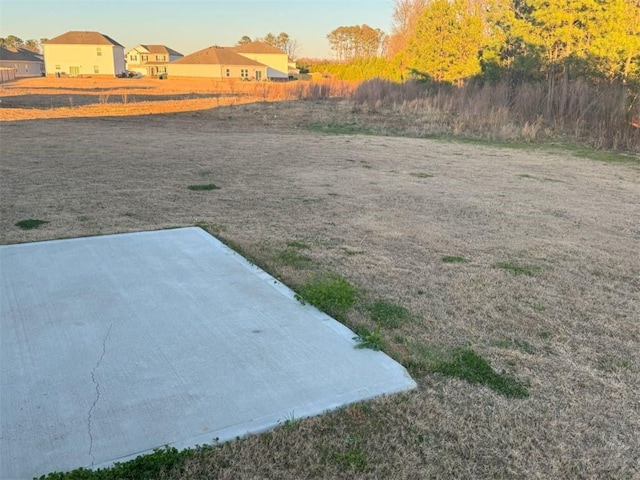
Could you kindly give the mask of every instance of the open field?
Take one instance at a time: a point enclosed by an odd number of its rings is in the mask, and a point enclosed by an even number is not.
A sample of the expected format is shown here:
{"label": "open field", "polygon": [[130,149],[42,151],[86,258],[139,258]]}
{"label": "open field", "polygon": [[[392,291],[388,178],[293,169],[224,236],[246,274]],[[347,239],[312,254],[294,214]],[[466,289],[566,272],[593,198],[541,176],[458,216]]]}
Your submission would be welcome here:
{"label": "open field", "polygon": [[[204,226],[297,290],[313,275],[333,273],[348,279],[360,292],[358,303],[345,320],[352,328],[376,328],[369,306],[379,300],[406,307],[412,315],[396,325],[380,325],[387,352],[410,369],[420,387],[414,392],[353,406],[322,417],[291,422],[276,431],[200,452],[164,477],[177,479],[216,478],[640,478],[640,212],[640,162],[630,156],[625,163],[588,159],[566,151],[371,135],[329,135],[325,133],[359,133],[362,124],[332,122],[332,115],[351,116],[350,107],[338,102],[305,101],[243,105],[165,115],[1,122],[0,244],[194,225]],[[430,356],[458,347],[470,347],[494,367],[528,386],[528,398],[507,398],[488,388],[428,370]],[[393,126],[393,118],[372,115],[366,132]],[[27,231],[14,225],[29,218],[48,222]],[[187,188],[214,184],[218,189]]]}
{"label": "open field", "polygon": [[41,78],[22,79],[0,85],[0,121],[109,116],[130,116],[202,110],[254,102],[265,102],[337,96],[344,96],[355,88],[356,83],[330,80],[315,82],[288,82],[284,83],[228,81],[215,81],[208,79],[170,79],[160,80],[156,78]]}

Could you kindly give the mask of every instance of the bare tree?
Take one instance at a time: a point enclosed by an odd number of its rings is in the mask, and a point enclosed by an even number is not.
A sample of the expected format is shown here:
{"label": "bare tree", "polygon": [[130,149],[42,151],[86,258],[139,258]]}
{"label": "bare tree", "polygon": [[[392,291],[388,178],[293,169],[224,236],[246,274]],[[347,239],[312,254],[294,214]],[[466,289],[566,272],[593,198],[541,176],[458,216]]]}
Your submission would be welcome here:
{"label": "bare tree", "polygon": [[391,34],[388,41],[388,55],[393,56],[404,50],[408,45],[409,41],[415,30],[416,24],[418,20],[431,0],[395,0],[395,4],[393,16],[393,25]]}

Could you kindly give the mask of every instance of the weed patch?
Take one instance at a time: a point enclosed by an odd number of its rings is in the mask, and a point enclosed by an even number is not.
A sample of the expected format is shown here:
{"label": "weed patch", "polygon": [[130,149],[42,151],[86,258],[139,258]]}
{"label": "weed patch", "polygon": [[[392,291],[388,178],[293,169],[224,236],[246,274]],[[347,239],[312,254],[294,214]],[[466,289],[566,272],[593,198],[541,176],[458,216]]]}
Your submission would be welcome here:
{"label": "weed patch", "polygon": [[459,349],[454,351],[451,359],[446,361],[440,361],[434,366],[433,371],[448,376],[463,379],[473,384],[482,384],[507,397],[524,398],[529,395],[528,389],[521,383],[509,376],[495,372],[487,361],[471,349]]}
{"label": "weed patch", "polygon": [[309,265],[313,260],[309,257],[300,253],[296,249],[289,248],[281,252],[276,255],[275,259],[278,263],[296,268],[303,268]]}
{"label": "weed patch", "polygon": [[196,191],[207,191],[220,189],[221,188],[212,183],[208,184],[192,185],[190,185],[187,187],[189,190]]}
{"label": "weed patch", "polygon": [[302,303],[308,303],[323,311],[329,315],[342,322],[346,321],[347,312],[352,308],[356,301],[358,294],[357,289],[345,279],[340,277],[331,277],[310,281],[301,288],[299,294],[296,295],[296,299]]}
{"label": "weed patch", "polygon": [[94,470],[80,468],[67,472],[55,472],[39,477],[39,480],[118,480],[125,479],[154,480],[158,478],[164,478],[164,475],[176,467],[183,464],[186,460],[213,448],[209,446],[200,446],[193,449],[187,449],[180,451],[173,447],[167,447],[154,450],[151,454],[139,456],[132,460],[122,463],[117,462],[109,468]]}
{"label": "weed patch", "polygon": [[385,349],[386,343],[383,338],[380,331],[380,326],[378,326],[372,331],[365,327],[361,327],[356,330],[357,336],[353,338],[357,343],[356,348],[361,349],[371,349],[377,351]]}
{"label": "weed patch", "polygon": [[365,126],[354,123],[311,123],[306,125],[307,130],[333,135],[370,135],[374,133]]}
{"label": "weed patch", "polygon": [[369,308],[371,317],[372,320],[380,326],[387,328],[396,328],[411,320],[412,315],[405,307],[385,301],[377,301]]}
{"label": "weed patch", "polygon": [[360,438],[356,435],[347,435],[345,439],[345,447],[342,451],[333,452],[330,459],[337,465],[345,469],[357,472],[361,472],[365,470],[368,464],[367,458],[365,452],[360,446]]}
{"label": "weed patch", "polygon": [[417,172],[413,173],[409,173],[410,176],[418,178],[432,178],[433,176],[432,174],[420,172]]}
{"label": "weed patch", "polygon": [[309,245],[303,242],[297,241],[291,241],[287,242],[287,248],[300,249],[310,249]]}
{"label": "weed patch", "polygon": [[441,258],[444,263],[467,263],[467,261],[465,258],[458,256],[445,256]]}
{"label": "weed patch", "polygon": [[542,268],[535,266],[531,266],[521,265],[511,262],[500,262],[495,264],[494,263],[494,267],[509,271],[515,275],[520,275],[533,276],[539,272]]}
{"label": "weed patch", "polygon": [[46,221],[37,219],[25,219],[15,223],[15,226],[25,230],[28,230],[37,228],[49,222]]}

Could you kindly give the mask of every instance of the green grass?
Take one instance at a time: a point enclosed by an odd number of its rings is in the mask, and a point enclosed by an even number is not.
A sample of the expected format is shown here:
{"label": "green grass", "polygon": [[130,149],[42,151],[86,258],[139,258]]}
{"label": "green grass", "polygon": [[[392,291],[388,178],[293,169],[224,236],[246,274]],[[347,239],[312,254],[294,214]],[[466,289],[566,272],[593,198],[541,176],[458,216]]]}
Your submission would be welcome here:
{"label": "green grass", "polygon": [[36,229],[37,228],[49,222],[46,221],[37,219],[25,219],[15,223],[15,227],[16,226],[24,230]]}
{"label": "green grass", "polygon": [[80,468],[67,472],[54,472],[41,476],[38,480],[152,480],[163,478],[163,474],[170,471],[175,467],[183,464],[187,459],[200,455],[215,447],[207,446],[201,446],[191,449],[178,451],[175,447],[168,447],[156,449],[152,454],[142,455],[132,460],[122,463],[116,462],[112,467],[93,471],[85,468]]}
{"label": "green grass", "polygon": [[408,309],[402,306],[385,301],[377,301],[369,307],[370,316],[373,321],[380,326],[387,328],[397,328],[403,324],[411,320],[412,316]]}
{"label": "green grass", "polygon": [[418,178],[432,178],[433,176],[432,174],[420,172],[417,172],[413,173],[409,173],[409,175]]}
{"label": "green grass", "polygon": [[189,190],[196,191],[207,191],[220,189],[221,188],[212,183],[208,184],[190,185],[187,187]]}
{"label": "green grass", "polygon": [[523,383],[508,375],[494,371],[489,362],[470,348],[445,349],[418,343],[410,346],[415,356],[405,362],[405,365],[414,376],[424,375],[428,373],[439,373],[446,376],[459,378],[467,381],[472,384],[478,384],[486,386],[500,394],[512,398],[526,398],[529,394],[528,389]]}
{"label": "green grass", "polygon": [[275,261],[283,265],[291,266],[295,268],[303,268],[307,266],[312,263],[312,259],[309,257],[300,253],[296,249],[289,248],[283,251],[282,251],[275,256]]}
{"label": "green grass", "polygon": [[361,441],[359,435],[349,435],[345,435],[344,448],[331,454],[331,461],[335,464],[348,471],[360,472],[364,471],[369,463],[365,451],[360,446]]}
{"label": "green grass", "polygon": [[513,378],[504,374],[500,374],[494,371],[488,361],[483,358],[471,349],[458,349],[454,351],[451,359],[447,361],[440,361],[434,367],[433,371],[448,376],[463,379],[472,384],[479,384],[487,386],[498,393],[507,397],[520,398],[524,398],[529,396],[529,392],[525,385]]}
{"label": "green grass", "polygon": [[352,308],[356,301],[358,296],[358,292],[356,288],[344,278],[336,276],[332,277],[313,279],[301,287],[296,299],[302,303],[309,303],[329,315],[342,322],[346,321],[348,311]]}
{"label": "green grass", "polygon": [[306,125],[306,128],[311,131],[323,133],[331,135],[370,135],[374,134],[369,127],[363,125],[359,125],[355,123],[311,123]]}
{"label": "green grass", "polygon": [[533,176],[528,174],[519,174],[517,176],[520,178],[531,179],[535,179],[537,178]]}
{"label": "green grass", "polygon": [[361,327],[356,330],[357,336],[353,338],[357,343],[356,348],[361,349],[371,349],[377,351],[384,350],[386,347],[386,343],[380,332],[380,326],[378,326],[372,331],[365,327]]}
{"label": "green grass", "polygon": [[445,256],[441,258],[444,263],[467,263],[467,261],[465,258],[458,256]]}
{"label": "green grass", "polygon": [[297,241],[293,240],[295,241],[291,241],[287,242],[287,247],[297,249],[310,249],[309,245],[303,242]]}
{"label": "green grass", "polygon": [[495,268],[499,268],[510,272],[516,275],[520,275],[533,276],[538,273],[541,269],[540,267],[534,266],[521,265],[511,262],[499,262],[493,265]]}

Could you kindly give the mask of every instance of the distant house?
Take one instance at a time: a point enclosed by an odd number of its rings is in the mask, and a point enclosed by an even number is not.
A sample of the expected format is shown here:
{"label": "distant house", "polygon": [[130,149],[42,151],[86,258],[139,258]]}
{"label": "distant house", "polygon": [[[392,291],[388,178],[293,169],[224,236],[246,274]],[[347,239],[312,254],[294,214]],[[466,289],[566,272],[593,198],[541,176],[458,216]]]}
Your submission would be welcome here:
{"label": "distant house", "polygon": [[45,42],[43,46],[44,52],[45,68],[48,76],[61,75],[76,76],[118,76],[125,73],[124,50],[123,46],[108,36],[98,32],[80,31],[70,31]]}
{"label": "distant house", "polygon": [[232,49],[239,54],[245,57],[260,63],[269,67],[267,72],[267,77],[272,80],[285,80],[289,78],[289,60],[287,54],[279,49],[263,42],[255,41],[232,47]]}
{"label": "distant house", "polygon": [[13,70],[13,78],[34,77],[41,77],[45,71],[42,57],[31,51],[25,49],[15,48],[17,49],[0,47],[0,68]]}
{"label": "distant house", "polygon": [[228,79],[254,80],[258,81],[267,79],[267,66],[263,64],[236,53],[233,48],[213,46],[188,55],[167,65],[168,77],[204,77],[223,80]]}
{"label": "distant house", "polygon": [[155,76],[163,73],[167,73],[167,65],[171,62],[178,60],[184,57],[181,53],[163,45],[139,45],[127,51],[125,57],[127,70],[144,75]]}

